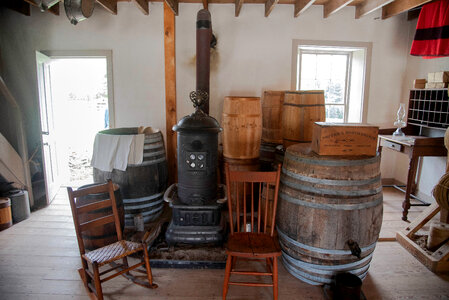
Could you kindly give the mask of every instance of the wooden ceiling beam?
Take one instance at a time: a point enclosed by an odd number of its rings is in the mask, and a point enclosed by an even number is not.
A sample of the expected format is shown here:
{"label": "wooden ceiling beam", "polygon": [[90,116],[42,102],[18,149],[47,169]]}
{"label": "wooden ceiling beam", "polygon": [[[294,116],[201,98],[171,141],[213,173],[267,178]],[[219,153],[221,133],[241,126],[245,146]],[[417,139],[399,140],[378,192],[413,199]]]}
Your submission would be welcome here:
{"label": "wooden ceiling beam", "polygon": [[433,0],[397,0],[383,7],[382,8],[382,19],[386,19],[390,17],[394,16],[414,8],[432,1]]}
{"label": "wooden ceiling beam", "polygon": [[240,13],[243,3],[244,0],[235,0],[235,17],[238,17]]}
{"label": "wooden ceiling beam", "polygon": [[149,4],[147,0],[133,0],[133,1],[142,12],[144,15],[148,15],[149,13]]}
{"label": "wooden ceiling beam", "polygon": [[384,6],[389,4],[395,0],[365,0],[365,1],[361,3],[356,6],[355,18],[358,19],[374,11],[383,7]]}
{"label": "wooden ceiling beam", "polygon": [[179,1],[177,0],[165,0],[165,3],[168,5],[175,15],[176,16],[178,16]]}
{"label": "wooden ceiling beam", "polygon": [[203,6],[204,9],[208,10],[208,0],[202,0]]}
{"label": "wooden ceiling beam", "polygon": [[117,15],[117,0],[96,0],[96,2],[97,2],[109,12],[115,15]]}
{"label": "wooden ceiling beam", "polygon": [[297,17],[312,5],[316,0],[296,0],[294,6],[294,17]]}
{"label": "wooden ceiling beam", "polygon": [[30,16],[31,14],[31,9],[30,4],[22,1],[12,0],[5,0],[1,2],[1,6],[5,7],[12,10],[27,16]]}
{"label": "wooden ceiling beam", "polygon": [[265,17],[268,17],[271,12],[276,4],[280,1],[278,0],[267,0],[265,3]]}
{"label": "wooden ceiling beam", "polygon": [[354,0],[332,0],[324,4],[323,13],[323,17],[326,18],[335,13],[349,4]]}

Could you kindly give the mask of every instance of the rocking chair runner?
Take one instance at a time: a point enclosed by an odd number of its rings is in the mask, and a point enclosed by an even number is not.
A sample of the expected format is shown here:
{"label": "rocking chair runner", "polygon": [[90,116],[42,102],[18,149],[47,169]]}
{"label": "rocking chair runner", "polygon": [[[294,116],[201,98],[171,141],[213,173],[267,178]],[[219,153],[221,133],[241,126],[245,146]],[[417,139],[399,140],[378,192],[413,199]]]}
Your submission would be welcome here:
{"label": "rocking chair runner", "polygon": [[[278,276],[277,257],[281,255],[281,251],[278,240],[274,236],[274,231],[280,176],[280,165],[278,165],[277,171],[271,172],[239,171],[230,171],[227,162],[225,166],[227,183],[228,203],[230,226],[230,233],[226,248],[227,258],[224,283],[223,288],[223,299],[226,299],[229,285],[252,286],[273,286],[273,299],[278,300]],[[266,262],[267,272],[243,271],[238,271],[234,269],[237,258],[256,259],[261,259]],[[231,274],[241,275],[264,276],[272,276],[272,283],[240,282],[229,282]],[[273,193],[272,203],[271,208],[269,204],[269,196]],[[255,197],[258,191],[257,203],[255,203]],[[266,194],[263,202],[262,200],[262,193]],[[235,213],[233,213],[233,205],[235,205]],[[243,212],[239,211],[242,206]],[[271,216],[269,217],[269,211],[271,211]],[[232,195],[232,189],[235,195]],[[242,204],[238,203],[243,200]],[[257,205],[257,212],[255,208]]]}
{"label": "rocking chair runner", "polygon": [[[153,284],[151,270],[148,255],[147,246],[144,242],[138,243],[123,240],[113,186],[110,180],[106,183],[74,191],[69,187],[67,188],[76,232],[81,259],[82,267],[79,272],[86,288],[89,292],[91,296],[96,296],[99,300],[103,299],[101,283],[109,280],[121,274],[135,283],[148,288],[157,288],[157,284]],[[118,241],[113,243],[86,253],[84,243],[81,234],[85,231],[98,226],[103,226],[112,222],[115,226]],[[90,211],[109,208],[112,207],[113,214],[97,218],[81,223],[79,218],[80,214],[86,214]],[[77,206],[75,200],[77,198],[99,193],[109,193],[109,199],[101,200],[81,206]],[[130,274],[129,271],[137,268],[143,265],[146,267],[146,272],[135,270],[146,273],[148,282],[142,280]],[[127,256],[140,251],[143,251],[143,260],[132,266],[128,265]],[[100,272],[99,268],[107,264],[113,266],[106,270]],[[104,278],[100,277],[114,270],[116,273]],[[123,263],[118,265],[115,261],[121,259]],[[88,268],[90,264],[92,271]]]}

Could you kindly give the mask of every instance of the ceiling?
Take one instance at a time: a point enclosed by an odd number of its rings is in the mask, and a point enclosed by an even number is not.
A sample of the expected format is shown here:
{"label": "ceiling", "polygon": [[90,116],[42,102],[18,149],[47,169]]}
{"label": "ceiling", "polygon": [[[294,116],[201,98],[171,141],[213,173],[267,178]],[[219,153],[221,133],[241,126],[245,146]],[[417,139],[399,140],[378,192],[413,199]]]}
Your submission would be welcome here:
{"label": "ceiling", "polygon": [[[323,17],[327,18],[336,13],[342,8],[346,6],[355,6],[355,20],[380,9],[382,10],[382,19],[386,19],[404,12],[408,12],[408,18],[411,19],[417,17],[421,6],[426,3],[431,2],[431,0],[150,0],[153,2],[161,2],[165,1],[174,13],[178,16],[178,3],[202,3],[206,10],[209,3],[218,4],[235,4],[235,15],[237,18],[243,5],[256,4],[265,4],[265,17],[268,17],[276,5],[290,5],[292,8],[292,17],[299,17],[312,5],[322,5],[323,9]],[[40,7],[43,12],[59,15],[60,10],[64,10],[64,5],[63,0],[2,0],[0,6],[8,8],[29,16],[31,13],[31,6],[35,6]],[[80,3],[80,10],[85,10],[89,7],[93,6],[95,2],[112,14],[117,14],[117,2],[133,2],[129,5],[134,5],[141,10],[143,14],[149,15],[149,0],[65,0],[71,3]]]}

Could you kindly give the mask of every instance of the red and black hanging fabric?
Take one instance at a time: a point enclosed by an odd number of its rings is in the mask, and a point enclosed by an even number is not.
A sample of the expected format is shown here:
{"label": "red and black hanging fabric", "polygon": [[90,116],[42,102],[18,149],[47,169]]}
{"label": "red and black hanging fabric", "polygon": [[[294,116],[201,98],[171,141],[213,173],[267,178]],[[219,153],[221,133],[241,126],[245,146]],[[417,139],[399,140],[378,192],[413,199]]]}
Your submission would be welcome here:
{"label": "red and black hanging fabric", "polygon": [[418,19],[417,27],[413,43],[409,54],[417,56],[424,56],[424,58],[432,58],[444,56],[449,56],[449,0],[440,0],[425,5],[423,6]]}

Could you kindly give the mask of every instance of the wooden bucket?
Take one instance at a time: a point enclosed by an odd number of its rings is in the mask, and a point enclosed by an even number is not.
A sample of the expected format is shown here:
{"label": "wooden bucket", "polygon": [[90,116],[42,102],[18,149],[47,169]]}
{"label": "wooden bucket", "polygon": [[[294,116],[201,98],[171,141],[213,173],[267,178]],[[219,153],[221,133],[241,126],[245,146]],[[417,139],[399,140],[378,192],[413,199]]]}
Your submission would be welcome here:
{"label": "wooden bucket", "polygon": [[265,91],[263,95],[262,102],[262,141],[268,143],[279,144],[283,144],[282,133],[282,112],[284,100],[284,91]]}
{"label": "wooden bucket", "polygon": [[[111,223],[82,232],[82,237],[86,250],[93,250],[107,245],[117,241],[117,237],[115,225]],[[109,215],[113,213],[111,207],[107,207],[91,211],[87,213],[79,214],[79,221],[80,223],[89,221],[96,218]],[[77,198],[76,205],[78,207],[102,200],[109,199],[109,193],[104,193],[92,194]],[[124,213],[123,202],[120,193],[119,185],[114,184],[114,193],[116,200],[116,204],[119,214],[120,224],[123,231],[124,226]],[[97,185],[98,183],[81,186],[78,190],[80,190]]]}
{"label": "wooden bucket", "polygon": [[291,145],[299,143],[308,143],[312,141],[313,126],[314,122],[325,121],[324,91],[320,90],[312,90],[308,91],[285,91],[282,116],[282,134],[284,147],[286,148]]}
{"label": "wooden bucket", "polygon": [[[134,228],[134,216],[141,214],[145,223],[153,221],[159,217],[163,211],[163,195],[167,187],[168,175],[168,170],[164,143],[162,135],[159,130],[145,133],[143,161],[141,164],[128,165],[126,170],[122,171],[114,169],[112,172],[107,172],[94,168],[94,182],[104,182],[109,179],[120,186],[120,191],[123,199],[125,214],[125,228]],[[137,134],[137,128],[112,129],[103,131],[103,133],[116,134]]]}
{"label": "wooden bucket", "polygon": [[11,202],[9,198],[0,198],[0,231],[2,231],[12,226],[13,224],[12,219],[11,206]]}
{"label": "wooden bucket", "polygon": [[262,130],[262,121],[260,101],[260,97],[225,97],[223,107],[222,121],[223,133],[222,137],[223,149],[223,154],[225,158],[236,159],[253,159],[259,157],[260,145]]}
{"label": "wooden bucket", "polygon": [[[277,228],[283,253],[283,262],[286,268],[291,274],[305,282],[316,285],[331,284],[334,275],[341,272],[351,272],[362,279],[366,276],[382,224],[382,189],[380,175],[380,156],[371,157],[361,156],[320,156],[311,151],[309,145],[299,144],[287,148],[282,171],[277,220]],[[361,249],[360,257],[353,255],[348,245],[354,240]]]}

